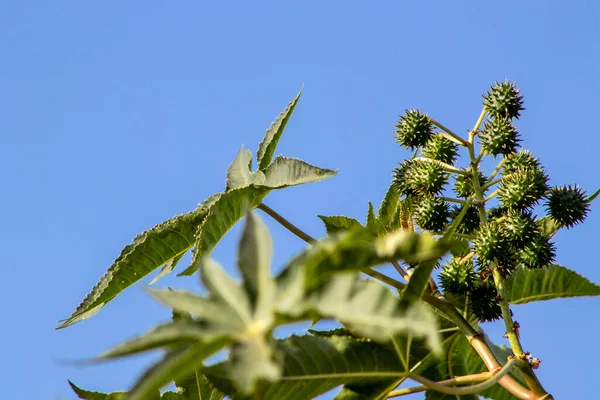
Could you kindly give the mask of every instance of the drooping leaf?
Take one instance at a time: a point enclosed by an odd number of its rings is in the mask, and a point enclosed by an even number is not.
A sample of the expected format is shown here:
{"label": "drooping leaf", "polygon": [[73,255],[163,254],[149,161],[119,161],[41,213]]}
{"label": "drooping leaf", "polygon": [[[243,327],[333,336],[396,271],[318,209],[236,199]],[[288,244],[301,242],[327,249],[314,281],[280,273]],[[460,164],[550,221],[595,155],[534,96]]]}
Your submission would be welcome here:
{"label": "drooping leaf", "polygon": [[199,267],[199,263],[200,259],[214,248],[214,247],[231,228],[242,218],[246,211],[251,210],[257,207],[268,193],[270,189],[253,185],[245,187],[230,190],[222,195],[211,207],[203,224],[198,227],[195,237],[195,248],[193,252],[193,256],[192,265],[182,272],[180,275],[192,275]]}
{"label": "drooping leaf", "polygon": [[557,298],[584,296],[596,296],[600,295],[600,287],[573,271],[558,265],[551,265],[538,269],[530,269],[522,267],[517,268],[506,280],[506,288],[508,298],[511,304],[520,304]]}
{"label": "drooping leaf", "polygon": [[280,113],[276,120],[271,125],[267,130],[264,137],[260,143],[258,148],[257,155],[258,169],[264,171],[269,165],[275,152],[277,145],[301,95],[302,89],[291,102],[290,102],[284,111]]}
{"label": "drooping leaf", "polygon": [[317,286],[333,274],[342,271],[360,270],[387,262],[403,259],[411,263],[429,260],[436,260],[449,250],[450,244],[446,242],[440,242],[427,233],[419,234],[411,232],[397,231],[379,238],[373,236],[372,232],[365,228],[342,233],[320,240],[294,258],[284,270],[284,273],[301,265],[306,274],[305,284],[308,288]]}
{"label": "drooping leaf", "polygon": [[358,221],[356,219],[344,216],[326,216],[318,215],[318,217],[324,222],[327,234],[331,235],[341,231],[346,231],[358,227],[362,227],[362,224]]}
{"label": "drooping leaf", "polygon": [[226,396],[218,390],[214,386],[202,373],[200,368],[196,368],[192,374],[187,376],[187,377],[176,380],[175,383],[182,395],[187,400],[221,400]]}
{"label": "drooping leaf", "polygon": [[281,188],[313,182],[318,182],[334,176],[338,173],[336,170],[325,169],[313,166],[299,159],[277,156],[274,161],[270,164],[264,172],[265,178],[264,185],[273,188]]}
{"label": "drooping leaf", "polygon": [[246,222],[239,247],[238,256],[238,266],[243,277],[244,286],[247,296],[252,304],[255,319],[263,320],[268,319],[272,312],[272,308],[275,292],[275,282],[271,275],[270,269],[272,253],[272,242],[271,237],[266,227],[254,213],[248,213]]}
{"label": "drooping leaf", "polygon": [[[90,400],[125,400],[126,392],[103,393],[99,392],[94,392],[85,390],[78,387],[72,382],[68,381],[69,384],[74,392],[75,392],[79,399]],[[160,393],[157,391],[151,399],[160,399]]]}
{"label": "drooping leaf", "polygon": [[[266,387],[262,400],[302,400],[311,399],[340,385],[347,384],[364,385],[384,382],[401,377],[404,372],[393,350],[386,346],[372,342],[344,337],[321,338],[309,336],[294,336],[288,339],[277,341],[277,350],[283,363],[283,372],[279,381]],[[237,399],[236,391],[230,383],[227,365],[229,361],[206,369],[205,372],[210,380],[226,393]],[[375,399],[368,396],[364,399]]]}
{"label": "drooping leaf", "polygon": [[377,217],[380,223],[385,226],[389,226],[397,213],[398,213],[399,201],[399,192],[395,189],[394,185],[390,185],[379,208]]}
{"label": "drooping leaf", "polygon": [[119,256],[105,274],[77,308],[73,314],[56,329],[64,328],[82,320],[89,318],[121,292],[159,267],[181,256],[191,248],[195,240],[196,229],[206,217],[208,204],[203,203],[195,211],[174,217],[137,236],[132,244],[125,247]]}
{"label": "drooping leaf", "polygon": [[265,180],[265,174],[261,171],[251,172],[252,158],[252,153],[248,150],[247,150],[242,146],[233,162],[228,169],[226,177],[226,185],[228,190],[231,189],[241,188],[253,184],[263,184]]}
{"label": "drooping leaf", "polygon": [[221,339],[208,343],[204,343],[191,345],[185,348],[180,348],[173,350],[166,354],[164,358],[160,360],[147,370],[137,381],[128,393],[127,400],[147,400],[151,394],[172,382],[188,376],[198,367],[202,365],[203,360],[221,349],[227,342]]}

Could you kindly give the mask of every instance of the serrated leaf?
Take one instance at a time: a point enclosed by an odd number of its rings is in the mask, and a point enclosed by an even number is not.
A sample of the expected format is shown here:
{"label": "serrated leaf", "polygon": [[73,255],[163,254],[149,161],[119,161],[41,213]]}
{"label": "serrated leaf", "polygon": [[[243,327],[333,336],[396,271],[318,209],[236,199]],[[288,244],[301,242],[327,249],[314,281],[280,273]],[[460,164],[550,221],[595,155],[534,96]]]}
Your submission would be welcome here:
{"label": "serrated leaf", "polygon": [[585,296],[596,296],[600,295],[600,287],[573,271],[558,265],[550,265],[546,267],[538,269],[529,269],[522,267],[517,268],[506,280],[506,284],[507,296],[511,304],[523,304],[536,301],[548,300],[558,298]]}
{"label": "serrated leaf", "polygon": [[221,400],[226,396],[218,390],[214,386],[202,373],[200,368],[196,368],[192,374],[184,378],[176,380],[175,383],[182,395],[187,400]]}
{"label": "serrated leaf", "polygon": [[248,211],[257,207],[268,193],[271,189],[252,185],[243,188],[233,189],[225,193],[217,200],[212,205],[203,224],[198,227],[195,237],[192,265],[182,272],[180,275],[192,275],[199,267],[199,263],[202,257],[210,252],[214,247],[222,238],[244,215]]}
{"label": "serrated leaf", "polygon": [[171,273],[177,265],[185,253],[184,253],[179,256],[169,261],[163,265],[159,273],[153,279],[149,284],[149,285],[153,285],[165,276]]}
{"label": "serrated leaf", "polygon": [[376,218],[373,204],[369,201],[368,204],[368,209],[366,221],[366,226],[368,229],[377,230],[378,227],[377,222],[377,218]]}
{"label": "serrated leaf", "polygon": [[320,285],[332,275],[342,271],[354,271],[401,259],[411,263],[429,260],[436,260],[444,254],[450,247],[449,243],[439,241],[427,233],[419,234],[411,232],[397,231],[379,238],[374,237],[371,231],[365,228],[342,233],[320,240],[293,259],[284,270],[284,274],[288,271],[301,266],[305,274],[305,285],[310,288]]}
{"label": "serrated leaf", "polygon": [[356,219],[344,216],[326,216],[318,215],[317,217],[323,221],[328,235],[331,235],[343,231],[352,230],[350,229],[362,227],[362,224],[358,221]]}
{"label": "serrated leaf", "polygon": [[[75,392],[79,399],[90,400],[125,400],[126,392],[103,393],[99,392],[94,392],[85,390],[78,387],[72,382],[68,381],[69,384],[74,392]],[[157,391],[151,399],[160,399],[160,393]]]}
{"label": "serrated leaf", "polygon": [[377,218],[381,224],[385,226],[389,226],[397,213],[398,213],[399,201],[399,194],[392,184],[390,185],[379,208]]}
{"label": "serrated leaf", "polygon": [[243,277],[243,283],[247,296],[251,303],[254,311],[254,318],[260,320],[269,320],[272,316],[272,305],[275,294],[275,283],[271,275],[270,267],[272,254],[272,242],[271,237],[266,227],[254,213],[248,213],[240,242],[238,253],[238,266]]}
{"label": "serrated leaf", "polygon": [[182,349],[173,350],[166,354],[165,357],[156,363],[145,372],[138,380],[128,394],[127,400],[147,400],[151,394],[167,385],[172,381],[177,380],[190,375],[196,368],[202,365],[203,360],[221,349],[225,344],[226,340],[217,340],[210,343],[195,344]]}
{"label": "serrated leaf", "polygon": [[267,130],[264,137],[260,143],[258,148],[257,155],[258,169],[264,171],[269,165],[275,152],[277,145],[301,95],[302,89],[288,105],[283,112],[281,112],[277,118]]}
{"label": "serrated leaf", "polygon": [[174,217],[137,236],[132,244],[125,247],[119,256],[105,274],[68,319],[63,322],[57,329],[63,328],[90,317],[125,289],[166,263],[181,256],[191,248],[194,243],[197,226],[206,218],[206,208],[203,203],[194,211]]}
{"label": "serrated leaf", "polygon": [[231,189],[240,188],[253,184],[263,184],[265,180],[265,174],[261,171],[253,172],[251,171],[252,159],[252,154],[249,149],[248,151],[242,146],[233,162],[227,170],[226,180],[227,190]]}
{"label": "serrated leaf", "polygon": [[[372,342],[344,337],[318,338],[311,336],[294,336],[288,339],[277,341],[277,350],[283,362],[283,372],[279,381],[268,386],[263,394],[263,400],[302,400],[311,399],[340,385],[347,384],[375,384],[396,379],[402,375],[404,371],[395,354],[389,347]],[[208,378],[226,393],[237,399],[236,391],[229,382],[227,362],[205,369]]]}
{"label": "serrated leaf", "polygon": [[127,356],[167,346],[182,345],[187,345],[211,340],[216,336],[222,336],[219,331],[211,329],[201,322],[180,320],[157,326],[145,334],[122,343],[116,346],[99,356],[100,359],[109,359]]}
{"label": "serrated leaf", "polygon": [[327,179],[336,175],[338,171],[320,168],[309,164],[299,159],[277,156],[273,162],[268,166],[264,172],[265,177],[264,186],[275,188],[283,188],[296,185],[313,182],[318,182]]}

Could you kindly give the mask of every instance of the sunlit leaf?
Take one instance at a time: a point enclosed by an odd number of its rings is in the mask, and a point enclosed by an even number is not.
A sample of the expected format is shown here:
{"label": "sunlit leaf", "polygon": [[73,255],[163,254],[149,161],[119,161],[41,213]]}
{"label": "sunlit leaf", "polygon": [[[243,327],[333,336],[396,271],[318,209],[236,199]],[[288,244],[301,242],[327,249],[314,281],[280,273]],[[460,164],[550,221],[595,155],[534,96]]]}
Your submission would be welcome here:
{"label": "sunlit leaf", "polygon": [[353,218],[348,217],[344,216],[326,216],[318,215],[319,218],[324,222],[326,230],[329,235],[334,234],[341,231],[345,231],[362,226],[360,222]]}
{"label": "sunlit leaf", "polygon": [[338,171],[320,168],[309,164],[299,159],[277,156],[274,161],[270,164],[264,172],[265,177],[264,186],[275,188],[283,188],[311,182],[318,182],[327,179],[336,175]]}
{"label": "sunlit leaf", "polygon": [[264,184],[265,178],[263,171],[251,172],[252,154],[249,149],[247,150],[242,146],[233,162],[227,170],[226,180],[227,190],[244,187],[253,184]]}

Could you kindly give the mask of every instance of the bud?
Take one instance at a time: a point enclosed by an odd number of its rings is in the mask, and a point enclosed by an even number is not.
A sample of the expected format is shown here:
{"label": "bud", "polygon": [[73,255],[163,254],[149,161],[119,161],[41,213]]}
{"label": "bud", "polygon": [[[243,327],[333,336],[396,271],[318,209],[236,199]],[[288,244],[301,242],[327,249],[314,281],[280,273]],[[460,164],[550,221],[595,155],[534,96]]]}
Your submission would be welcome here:
{"label": "bud", "polygon": [[432,159],[440,161],[444,163],[452,165],[457,157],[458,149],[458,145],[452,141],[440,135],[433,135],[422,150],[423,156]]}
{"label": "bud", "polygon": [[400,117],[398,124],[396,126],[396,139],[401,145],[407,148],[413,149],[424,146],[429,141],[433,135],[433,124],[427,115],[423,114],[418,110],[407,110],[404,116]]}
{"label": "bud", "polygon": [[584,221],[590,208],[586,200],[585,192],[581,190],[578,186],[573,186],[569,185],[562,187],[556,187],[551,190],[547,198],[546,209],[552,218],[559,224],[569,228]]}
{"label": "bud", "polygon": [[510,119],[514,118],[518,119],[520,115],[520,111],[524,110],[523,105],[523,97],[520,93],[520,90],[516,88],[516,85],[507,80],[503,83],[496,82],[487,93],[483,96],[484,100],[483,103],[484,107],[489,114],[495,118],[502,119]]}

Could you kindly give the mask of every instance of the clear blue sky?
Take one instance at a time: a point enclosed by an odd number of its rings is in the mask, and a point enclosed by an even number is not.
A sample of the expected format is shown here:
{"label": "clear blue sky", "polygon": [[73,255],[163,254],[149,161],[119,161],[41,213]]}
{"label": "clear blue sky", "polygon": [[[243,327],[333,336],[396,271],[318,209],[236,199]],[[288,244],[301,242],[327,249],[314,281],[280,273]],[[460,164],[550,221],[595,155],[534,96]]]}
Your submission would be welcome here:
{"label": "clear blue sky", "polygon": [[[459,133],[471,128],[481,109],[481,95],[494,80],[512,79],[522,88],[527,109],[519,123],[525,147],[532,148],[545,164],[554,184],[578,183],[590,192],[600,187],[598,153],[600,142],[595,121],[600,103],[600,5],[595,1],[418,2],[400,1],[207,2],[195,1],[56,1],[48,2],[14,1],[0,5],[0,166],[3,194],[0,198],[3,289],[0,294],[3,313],[0,332],[2,399],[73,399],[65,380],[69,379],[86,388],[109,391],[127,388],[150,357],[83,368],[61,366],[59,360],[90,357],[170,316],[168,311],[154,304],[140,283],[114,300],[95,317],[65,330],[53,331],[58,319],[67,317],[134,235],[173,215],[191,210],[199,201],[224,188],[224,172],[242,144],[254,150],[270,122],[305,82],[305,92],[279,148],[280,153],[341,171],[335,179],[271,194],[265,202],[317,237],[325,233],[315,214],[344,214],[363,219],[368,199],[379,203],[390,180],[392,167],[408,155],[395,144],[392,131],[398,116],[405,108],[420,108]],[[514,307],[526,349],[543,360],[539,374],[543,384],[559,399],[596,397],[597,365],[598,298],[579,298]],[[596,235],[600,229],[600,206],[597,202],[586,224],[556,236],[559,262],[600,283]],[[268,221],[276,240],[276,267],[305,246],[294,237]],[[237,228],[216,248],[215,259],[232,267]],[[170,277],[157,286],[197,287],[196,280]],[[489,325],[490,335],[502,343],[502,327]]]}

